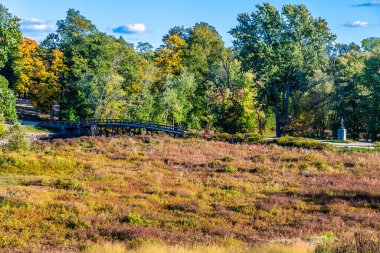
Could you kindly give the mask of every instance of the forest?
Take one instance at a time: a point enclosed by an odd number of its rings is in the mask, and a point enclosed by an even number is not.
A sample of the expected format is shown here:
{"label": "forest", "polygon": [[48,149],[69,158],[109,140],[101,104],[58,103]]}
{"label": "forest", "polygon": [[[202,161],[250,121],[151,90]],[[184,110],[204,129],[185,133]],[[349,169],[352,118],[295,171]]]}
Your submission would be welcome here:
{"label": "forest", "polygon": [[[56,253],[376,253],[380,251],[380,37],[364,39],[360,44],[341,44],[325,19],[314,16],[305,5],[284,5],[280,10],[269,3],[263,3],[237,16],[235,27],[229,27],[232,43],[226,42],[212,24],[200,22],[190,27],[176,26],[163,34],[161,46],[156,48],[147,42],[130,43],[129,36],[116,37],[100,29],[76,9],[69,9],[65,18],[57,21],[54,31],[39,41],[28,38],[23,33],[22,20],[0,4],[0,252]],[[147,121],[165,125],[168,130],[181,130],[184,134],[134,126],[130,121]],[[106,122],[102,132],[80,133],[86,119],[91,132],[93,122]],[[34,121],[25,118],[20,105],[37,112]],[[349,140],[336,140],[337,132],[342,133],[342,122],[347,131]],[[123,127],[106,124],[120,121],[127,122]]]}
{"label": "forest", "polygon": [[[0,6],[0,112],[4,120],[16,121],[15,101],[17,97],[28,98],[35,107],[53,118],[64,120],[99,119],[127,119],[151,121],[183,126],[189,129],[233,133],[252,133],[316,137],[325,138],[335,136],[343,117],[350,138],[377,141],[380,135],[380,38],[364,39],[360,45],[336,43],[337,36],[332,33],[325,19],[314,17],[305,5],[286,5],[280,10],[268,3],[256,5],[255,12],[239,14],[237,25],[229,30],[234,39],[232,47],[226,46],[217,30],[211,24],[200,22],[191,27],[177,26],[172,28],[163,37],[161,46],[155,49],[148,43],[131,44],[122,37],[111,36],[100,30],[77,10],[69,9],[65,19],[57,21],[57,30],[40,42],[23,37],[20,27],[20,19],[10,13],[5,6]],[[59,115],[53,115],[53,105],[60,105]]]}

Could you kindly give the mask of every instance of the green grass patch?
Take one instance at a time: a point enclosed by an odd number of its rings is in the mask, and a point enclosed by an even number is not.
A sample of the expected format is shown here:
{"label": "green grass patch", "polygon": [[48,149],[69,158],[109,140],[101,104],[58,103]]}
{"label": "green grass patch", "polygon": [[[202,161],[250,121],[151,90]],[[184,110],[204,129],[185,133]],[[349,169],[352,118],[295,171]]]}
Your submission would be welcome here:
{"label": "green grass patch", "polygon": [[315,140],[309,139],[292,137],[288,136],[284,136],[286,137],[281,137],[275,141],[276,144],[281,146],[294,147],[316,150],[333,150],[335,149],[332,145]]}
{"label": "green grass patch", "polygon": [[51,129],[46,128],[39,126],[24,126],[25,131],[28,133],[53,133],[55,132]]}

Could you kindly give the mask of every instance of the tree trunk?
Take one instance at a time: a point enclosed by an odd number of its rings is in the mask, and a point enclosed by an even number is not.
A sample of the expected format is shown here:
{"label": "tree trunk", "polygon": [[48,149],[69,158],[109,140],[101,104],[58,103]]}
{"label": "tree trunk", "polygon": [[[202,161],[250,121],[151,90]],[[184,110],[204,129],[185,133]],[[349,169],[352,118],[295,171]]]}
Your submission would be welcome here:
{"label": "tree trunk", "polygon": [[287,84],[286,89],[283,96],[282,106],[281,110],[282,114],[281,116],[282,116],[280,128],[281,130],[281,136],[285,136],[285,130],[287,125],[288,119],[289,104],[290,94],[290,84]]}
{"label": "tree trunk", "polygon": [[52,107],[50,109],[50,124],[52,124],[54,119],[54,105],[52,105]]}
{"label": "tree trunk", "polygon": [[279,101],[278,96],[278,87],[276,83],[273,87],[274,91],[275,99],[275,113],[276,131],[276,137],[281,137],[282,135],[280,119],[281,118],[280,115]]}

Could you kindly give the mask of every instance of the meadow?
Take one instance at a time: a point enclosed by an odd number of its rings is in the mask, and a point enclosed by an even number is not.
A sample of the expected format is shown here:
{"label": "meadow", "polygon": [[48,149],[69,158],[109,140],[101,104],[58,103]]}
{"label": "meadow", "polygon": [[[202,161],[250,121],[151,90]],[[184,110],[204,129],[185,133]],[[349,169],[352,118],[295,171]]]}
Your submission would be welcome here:
{"label": "meadow", "polygon": [[2,149],[0,156],[0,252],[7,252],[226,252],[378,252],[380,248],[380,152],[364,153],[284,147],[273,144],[235,144],[219,141],[210,141],[193,138],[177,139],[165,136],[107,137],[84,137],[73,139],[34,142],[30,151],[19,152]]}

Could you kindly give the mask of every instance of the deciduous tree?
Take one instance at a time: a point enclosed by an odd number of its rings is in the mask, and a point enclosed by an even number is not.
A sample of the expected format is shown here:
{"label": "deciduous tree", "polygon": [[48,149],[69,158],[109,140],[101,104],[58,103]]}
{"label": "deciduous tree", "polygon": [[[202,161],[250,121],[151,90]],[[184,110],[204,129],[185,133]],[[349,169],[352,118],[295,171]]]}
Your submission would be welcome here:
{"label": "deciduous tree", "polygon": [[324,68],[328,58],[328,50],[335,38],[329,29],[327,23],[324,19],[312,17],[307,8],[303,5],[288,5],[284,6],[281,13],[274,7],[268,3],[256,6],[258,9],[250,14],[240,14],[238,18],[239,25],[230,31],[235,38],[234,44],[238,51],[245,70],[252,70],[256,75],[261,84],[259,92],[261,96],[265,97],[268,103],[273,106],[276,113],[276,135],[281,136],[285,134],[285,129],[290,120],[289,117],[289,105],[295,91],[306,91],[315,85],[310,83],[310,78],[314,75],[317,70]]}

